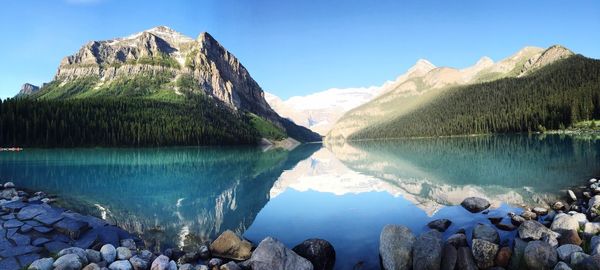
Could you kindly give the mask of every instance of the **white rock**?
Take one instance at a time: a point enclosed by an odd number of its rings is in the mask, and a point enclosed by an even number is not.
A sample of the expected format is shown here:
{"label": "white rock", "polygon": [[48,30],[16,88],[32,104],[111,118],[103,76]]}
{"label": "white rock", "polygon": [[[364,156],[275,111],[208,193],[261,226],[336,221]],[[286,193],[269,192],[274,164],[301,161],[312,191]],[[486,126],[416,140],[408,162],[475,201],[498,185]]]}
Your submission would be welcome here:
{"label": "white rock", "polygon": [[30,264],[30,266],[26,269],[31,270],[51,270],[53,267],[54,259],[52,258],[43,258],[36,260]]}
{"label": "white rock", "polygon": [[576,201],[577,199],[576,195],[575,194],[572,190],[568,190],[568,194],[571,199],[571,200]]}
{"label": "white rock", "polygon": [[584,233],[591,235],[594,235],[600,232],[600,223],[596,222],[588,222],[584,224]]}
{"label": "white rock", "polygon": [[574,217],[567,215],[562,215],[562,216],[555,218],[551,226],[551,230],[559,232],[562,231],[574,230],[578,230],[579,228],[579,222]]}
{"label": "white rock", "polygon": [[116,249],[117,259],[120,260],[127,260],[131,258],[132,256],[131,250],[129,248],[123,247],[119,247]]}
{"label": "white rock", "polygon": [[101,247],[100,252],[102,256],[103,259],[109,264],[115,261],[116,257],[116,250],[114,246],[110,244],[106,244]]}
{"label": "white rock", "polygon": [[584,224],[588,223],[588,221],[586,215],[581,213],[575,212],[577,213],[572,214],[572,218],[573,217],[578,221],[579,225],[579,226],[583,226]]}
{"label": "white rock", "polygon": [[57,269],[80,269],[82,268],[82,264],[79,258],[76,254],[66,254],[66,255],[59,257],[53,264],[54,268]]}
{"label": "white rock", "polygon": [[110,270],[132,270],[132,267],[129,261],[125,260],[117,260],[110,264],[109,267]]}

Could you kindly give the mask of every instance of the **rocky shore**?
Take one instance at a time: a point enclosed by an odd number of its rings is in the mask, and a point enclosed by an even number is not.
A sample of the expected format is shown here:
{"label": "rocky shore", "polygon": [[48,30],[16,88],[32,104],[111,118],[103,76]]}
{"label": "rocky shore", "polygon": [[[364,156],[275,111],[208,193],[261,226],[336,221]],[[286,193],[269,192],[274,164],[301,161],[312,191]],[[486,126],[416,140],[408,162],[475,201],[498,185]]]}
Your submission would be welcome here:
{"label": "rocky shore", "polygon": [[292,269],[333,269],[335,261],[335,251],[330,243],[321,239],[307,239],[290,250],[276,239],[268,237],[260,242],[257,248],[231,231],[226,231],[210,244],[200,245],[193,250],[184,251],[169,249],[159,253],[154,253],[145,248],[143,241],[118,227],[111,225],[99,218],[79,214],[53,205],[54,199],[42,192],[29,193],[23,190],[18,190],[11,181],[0,186],[0,270],[28,269],[33,270],[98,270],[102,269],[119,270],[181,270]]}
{"label": "rocky shore", "polygon": [[[469,235],[464,229],[460,229],[444,240],[441,234],[449,228],[452,221],[446,219],[434,220],[427,225],[431,229],[416,237],[408,228],[401,225],[386,225],[381,232],[379,249],[383,269],[441,269],[446,270],[461,269],[545,269],[566,270],[570,269],[583,270],[600,269],[600,204],[600,182],[596,179],[590,179],[588,184],[566,192],[564,200],[551,203],[551,209],[539,207],[522,209],[522,213],[509,213],[505,216],[489,216],[490,224],[475,224]],[[460,204],[470,212],[488,214],[490,203],[484,198],[469,197]],[[499,231],[516,231],[512,239],[500,240]]]}

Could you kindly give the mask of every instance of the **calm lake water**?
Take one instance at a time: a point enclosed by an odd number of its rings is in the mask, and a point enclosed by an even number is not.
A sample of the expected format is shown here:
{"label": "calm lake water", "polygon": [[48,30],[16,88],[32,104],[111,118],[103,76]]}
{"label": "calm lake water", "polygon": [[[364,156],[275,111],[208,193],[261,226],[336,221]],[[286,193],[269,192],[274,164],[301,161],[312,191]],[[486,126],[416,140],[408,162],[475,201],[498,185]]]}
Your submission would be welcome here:
{"label": "calm lake water", "polygon": [[[316,237],[327,239],[334,245],[337,253],[336,269],[379,269],[378,242],[380,230],[387,223],[405,224],[416,233],[424,232],[427,222],[440,218],[448,218],[454,222],[447,232],[446,237],[460,228],[471,229],[474,221],[489,223],[486,217],[504,215],[509,211],[519,211],[518,205],[543,205],[562,195],[565,189],[600,174],[600,141],[568,137],[514,135],[361,142],[339,145],[306,144],[292,151],[274,150],[264,152],[255,147],[222,147],[135,149],[28,149],[19,153],[0,152],[0,181],[11,180],[19,186],[58,195],[62,203],[68,207],[104,218],[140,235],[148,245],[158,249],[175,246],[187,247],[212,239],[226,229],[234,230],[255,243],[267,236],[274,236],[291,248],[305,239]],[[496,209],[487,214],[471,214],[458,205],[465,196],[479,196],[488,198]]]}

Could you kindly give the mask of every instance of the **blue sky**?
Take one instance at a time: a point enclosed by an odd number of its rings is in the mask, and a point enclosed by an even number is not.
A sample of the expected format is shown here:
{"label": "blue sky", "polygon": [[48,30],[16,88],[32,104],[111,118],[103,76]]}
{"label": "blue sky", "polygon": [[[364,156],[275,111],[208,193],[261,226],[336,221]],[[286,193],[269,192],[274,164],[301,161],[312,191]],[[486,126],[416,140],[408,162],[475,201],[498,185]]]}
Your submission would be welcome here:
{"label": "blue sky", "polygon": [[24,82],[38,84],[51,80],[61,59],[76,52],[86,41],[107,39],[124,36],[160,25],[165,25],[193,37],[204,31],[210,33],[241,60],[263,89],[285,98],[295,95],[302,95],[335,87],[353,87],[378,85],[401,74],[420,58],[424,58],[439,66],[466,67],[485,55],[497,61],[527,45],[546,47],[555,44],[561,44],[577,52],[593,58],[600,58],[600,1],[524,1],[520,0],[498,1],[465,0],[461,1],[435,1],[425,0],[403,1],[356,1],[350,0],[328,1],[319,0],[295,1],[267,0],[245,1],[233,0],[195,1],[52,0],[8,0],[0,2],[0,31],[3,37],[0,43],[0,98],[13,96]]}

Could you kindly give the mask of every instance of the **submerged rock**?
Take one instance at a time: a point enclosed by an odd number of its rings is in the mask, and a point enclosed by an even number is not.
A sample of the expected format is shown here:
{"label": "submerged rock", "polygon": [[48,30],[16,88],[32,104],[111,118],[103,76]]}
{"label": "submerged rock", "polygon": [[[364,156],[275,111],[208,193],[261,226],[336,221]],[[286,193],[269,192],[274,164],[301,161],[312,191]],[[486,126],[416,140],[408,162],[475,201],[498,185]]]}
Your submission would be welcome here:
{"label": "submerged rock", "polygon": [[380,235],[380,239],[379,250],[382,262],[383,268],[387,270],[396,269],[411,269],[412,265],[412,250],[416,239],[411,230],[404,226],[400,225],[386,225],[383,229]]}
{"label": "submerged rock", "polygon": [[233,231],[227,230],[220,235],[210,246],[210,249],[213,255],[220,257],[236,260],[247,260],[251,255],[251,243],[245,240],[240,239]]}
{"label": "submerged rock", "polygon": [[309,260],[312,264],[315,270],[329,270],[333,269],[335,262],[336,258],[336,254],[334,249],[332,245],[327,241],[322,239],[308,239],[291,249],[299,255]]}
{"label": "submerged rock", "polygon": [[413,246],[413,270],[424,270],[439,269],[441,264],[442,248],[442,236],[440,232],[435,230],[428,230],[430,231],[421,234],[416,240]]}
{"label": "submerged rock", "polygon": [[446,219],[438,219],[428,223],[427,225],[429,228],[437,230],[441,232],[445,232],[452,223],[450,220]]}
{"label": "submerged rock", "polygon": [[483,198],[475,197],[468,197],[462,201],[461,206],[462,206],[469,211],[473,213],[481,212],[482,211],[488,208],[489,208],[490,204],[489,201]]}
{"label": "submerged rock", "polygon": [[256,249],[252,254],[251,258],[247,262],[252,270],[288,269],[293,270],[312,270],[313,266],[308,260],[298,255],[293,251],[287,248],[279,241],[271,237],[268,237],[261,241]]}

